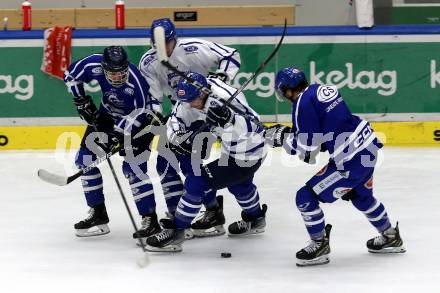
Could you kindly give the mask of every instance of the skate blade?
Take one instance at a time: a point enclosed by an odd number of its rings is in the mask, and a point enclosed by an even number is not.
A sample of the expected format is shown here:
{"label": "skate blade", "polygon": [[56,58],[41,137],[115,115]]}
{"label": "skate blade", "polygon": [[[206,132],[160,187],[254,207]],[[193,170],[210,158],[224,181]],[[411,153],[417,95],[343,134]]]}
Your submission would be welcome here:
{"label": "skate blade", "polygon": [[110,230],[107,224],[102,224],[104,225],[100,225],[92,227],[88,229],[76,229],[76,231],[75,235],[78,237],[90,237],[104,235],[110,233]]}
{"label": "skate blade", "polygon": [[330,261],[330,259],[328,255],[324,255],[310,260],[305,260],[297,259],[296,265],[299,267],[313,266],[318,265],[328,264]]}
{"label": "skate blade", "polygon": [[212,227],[208,229],[191,229],[192,234],[193,232],[194,237],[212,237],[224,235],[226,232],[223,226],[224,225],[217,225],[219,226]]}
{"label": "skate blade", "polygon": [[371,253],[380,254],[384,254],[401,253],[405,253],[406,251],[406,249],[402,246],[398,247],[390,247],[379,250],[375,250],[369,249],[367,250]]}
{"label": "skate blade", "polygon": [[182,247],[181,244],[170,245],[163,247],[154,247],[147,244],[145,247],[146,250],[150,252],[168,252],[166,253],[180,252],[182,251]]}
{"label": "skate blade", "polygon": [[[185,230],[185,240],[190,240],[194,238],[195,237],[191,230],[190,229],[186,229],[188,230]],[[142,243],[146,243],[146,239],[149,237],[143,237],[142,239],[141,237]],[[141,245],[138,240],[136,243],[136,245],[139,247],[141,247]],[[143,246],[145,246],[144,244]]]}
{"label": "skate blade", "polygon": [[231,234],[229,231],[228,236],[229,237],[244,237],[246,236],[260,234],[265,232],[265,228],[255,228],[257,229],[252,229],[244,233],[240,234]]}

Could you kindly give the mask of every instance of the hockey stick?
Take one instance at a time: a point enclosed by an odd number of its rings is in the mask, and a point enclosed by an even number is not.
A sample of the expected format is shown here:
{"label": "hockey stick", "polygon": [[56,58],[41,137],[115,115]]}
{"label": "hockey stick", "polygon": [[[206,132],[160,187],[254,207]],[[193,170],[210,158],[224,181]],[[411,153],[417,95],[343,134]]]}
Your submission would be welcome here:
{"label": "hockey stick", "polygon": [[[209,95],[213,93],[211,91],[209,88],[205,87],[198,82],[189,77],[183,72],[177,69],[176,67],[169,63],[167,53],[166,55],[165,40],[165,33],[163,27],[159,26],[153,30],[154,37],[156,41],[156,48],[158,56],[159,61],[166,67],[193,85],[198,88],[204,93]],[[240,94],[247,86],[256,76],[271,60],[276,54],[281,46],[286,33],[287,27],[287,19],[284,19],[284,26],[282,35],[276,47],[266,59],[259,66],[252,75],[246,82],[241,85],[241,87],[224,102],[223,107],[229,106],[235,111],[240,114],[244,114],[236,108],[232,108],[230,104],[238,94]],[[192,137],[205,130],[209,125],[207,122],[198,129],[193,133]]]}
{"label": "hockey stick", "polygon": [[[96,167],[103,162],[121,150],[121,145],[103,156],[96,159],[94,162],[87,166],[78,170],[76,173],[70,176],[66,176],[55,174],[51,172],[44,169],[39,169],[37,173],[39,178],[46,182],[51,184],[60,186],[64,186],[69,184],[81,176],[85,173]],[[135,139],[149,132],[153,124],[148,125],[137,134],[133,138]],[[153,116],[156,122],[157,120],[162,126],[161,118],[153,113]]]}
{"label": "hockey stick", "polygon": [[95,167],[115,154],[120,150],[120,148],[116,148],[102,157],[96,159],[95,161],[86,167],[80,169],[74,174],[70,176],[64,176],[52,173],[44,169],[38,169],[38,177],[44,181],[48,182],[48,183],[60,186],[64,186],[70,183],[78,178]]}
{"label": "hockey stick", "polygon": [[[112,163],[110,159],[110,156],[105,156],[105,160],[106,160],[109,166],[116,184],[120,195],[122,199],[127,212],[131,221],[134,230],[137,235],[139,231],[136,223],[130,209],[124,193]],[[147,254],[145,254],[143,259],[138,259],[137,264],[141,267],[145,267],[148,262],[148,258]],[[138,238],[138,241],[139,245],[144,253],[148,252],[141,238]],[[99,136],[99,132],[95,124],[93,127],[95,131]],[[114,148],[118,150],[118,147]]]}

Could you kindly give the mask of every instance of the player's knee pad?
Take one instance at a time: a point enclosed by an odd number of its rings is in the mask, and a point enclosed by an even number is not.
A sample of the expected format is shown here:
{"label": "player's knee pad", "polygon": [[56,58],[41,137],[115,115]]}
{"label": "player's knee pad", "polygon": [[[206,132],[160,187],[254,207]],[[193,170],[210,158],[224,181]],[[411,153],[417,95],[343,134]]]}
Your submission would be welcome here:
{"label": "player's knee pad", "polygon": [[317,197],[309,187],[305,186],[304,186],[298,190],[296,194],[296,205],[298,209],[302,212],[312,211],[316,209],[319,205],[319,201],[318,201]]}

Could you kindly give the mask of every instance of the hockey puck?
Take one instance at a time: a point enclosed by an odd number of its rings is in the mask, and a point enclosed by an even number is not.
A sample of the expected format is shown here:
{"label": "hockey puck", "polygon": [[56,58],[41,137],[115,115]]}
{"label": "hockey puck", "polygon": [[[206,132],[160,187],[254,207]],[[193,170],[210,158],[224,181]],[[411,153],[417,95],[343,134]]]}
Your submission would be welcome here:
{"label": "hockey puck", "polygon": [[221,255],[222,258],[230,258],[232,256],[230,252],[222,252]]}

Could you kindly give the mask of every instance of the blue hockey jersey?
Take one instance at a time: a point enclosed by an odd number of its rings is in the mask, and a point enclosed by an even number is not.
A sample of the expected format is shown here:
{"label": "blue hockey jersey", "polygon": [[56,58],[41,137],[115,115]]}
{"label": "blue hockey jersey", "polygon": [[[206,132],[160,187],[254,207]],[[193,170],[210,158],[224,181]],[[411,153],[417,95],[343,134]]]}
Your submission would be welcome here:
{"label": "blue hockey jersey", "polygon": [[160,111],[160,103],[149,94],[149,85],[134,64],[129,64],[129,75],[126,84],[119,87],[114,87],[106,80],[101,64],[102,54],[93,54],[77,61],[71,64],[64,74],[64,81],[72,94],[77,98],[85,96],[84,83],[88,83],[95,79],[99,83],[102,93],[102,97],[99,111],[108,114],[113,118],[115,125],[115,129],[121,132],[125,129],[131,129],[131,126],[140,126],[146,112],[151,111]]}
{"label": "blue hockey jersey", "polygon": [[337,165],[341,165],[345,162],[352,160],[355,156],[371,146],[373,150],[383,147],[375,135],[369,123],[359,117],[352,114],[340,94],[336,86],[313,84],[304,90],[294,102],[292,106],[292,130],[293,134],[288,140],[288,146],[291,154],[297,153],[300,158],[306,158],[318,152],[322,143],[326,148]]}

